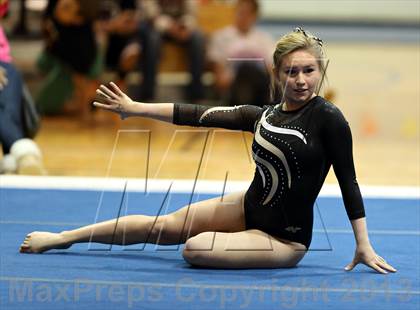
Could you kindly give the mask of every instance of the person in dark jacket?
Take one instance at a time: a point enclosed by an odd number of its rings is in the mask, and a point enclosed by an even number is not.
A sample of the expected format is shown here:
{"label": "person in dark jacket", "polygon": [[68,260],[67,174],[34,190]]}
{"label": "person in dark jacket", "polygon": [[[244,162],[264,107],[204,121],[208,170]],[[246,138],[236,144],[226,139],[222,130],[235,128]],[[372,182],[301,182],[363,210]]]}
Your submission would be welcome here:
{"label": "person in dark jacket", "polygon": [[83,93],[87,81],[98,77],[102,69],[102,62],[95,36],[94,23],[97,13],[99,0],[84,1],[80,0],[49,0],[42,22],[45,43],[44,50],[38,60],[38,67],[46,76],[40,91],[37,96],[36,100],[39,110],[44,114],[56,114],[61,112],[65,103],[75,95],[75,89]]}

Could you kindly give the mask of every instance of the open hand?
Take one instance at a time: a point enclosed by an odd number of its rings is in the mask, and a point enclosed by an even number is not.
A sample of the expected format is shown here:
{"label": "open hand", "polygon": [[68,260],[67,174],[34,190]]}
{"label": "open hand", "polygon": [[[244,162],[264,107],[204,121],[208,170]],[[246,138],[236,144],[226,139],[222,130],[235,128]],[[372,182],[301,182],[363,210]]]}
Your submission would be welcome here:
{"label": "open hand", "polygon": [[134,114],[135,103],[123,92],[120,89],[115,83],[111,82],[109,86],[101,85],[96,91],[99,96],[98,100],[93,103],[94,106],[108,110],[116,113],[120,115],[121,119],[127,118],[130,114]]}
{"label": "open hand", "polygon": [[357,264],[361,263],[366,265],[370,267],[380,273],[385,274],[389,272],[396,272],[397,270],[385,261],[381,256],[377,255],[371,245],[357,246],[356,250],[355,255],[352,262],[345,267],[345,270],[348,271],[352,270]]}

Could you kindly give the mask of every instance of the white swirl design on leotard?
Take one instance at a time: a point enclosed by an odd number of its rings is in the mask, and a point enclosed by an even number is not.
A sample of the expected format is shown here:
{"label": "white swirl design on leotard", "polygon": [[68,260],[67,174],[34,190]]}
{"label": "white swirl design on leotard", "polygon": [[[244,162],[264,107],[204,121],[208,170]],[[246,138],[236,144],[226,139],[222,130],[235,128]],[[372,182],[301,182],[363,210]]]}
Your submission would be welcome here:
{"label": "white swirl design on leotard", "polygon": [[[266,167],[269,172],[270,172],[272,179],[272,186],[270,191],[263,203],[263,205],[265,205],[269,202],[270,202],[274,195],[277,189],[278,185],[278,176],[276,171],[274,167],[267,161],[263,159],[253,152],[252,154],[255,161],[260,164]],[[261,170],[260,173],[262,172]]]}
{"label": "white swirl design on leotard", "polygon": [[260,131],[260,123],[259,125],[258,123],[257,128],[255,135],[255,141],[262,147],[272,153],[279,158],[285,168],[288,180],[288,184],[289,190],[291,187],[291,175],[290,168],[288,164],[287,160],[284,154],[281,150],[265,139],[261,136]]}
{"label": "white swirl design on leotard", "polygon": [[208,116],[213,113],[218,112],[231,112],[243,106],[244,105],[238,105],[240,106],[228,107],[214,107],[207,110],[202,114],[199,120],[199,123],[203,123],[201,122]]}
{"label": "white swirl design on leotard", "polygon": [[291,135],[293,135],[299,138],[306,144],[307,144],[307,142],[303,134],[300,132],[296,130],[278,127],[272,125],[267,122],[266,117],[266,111],[265,111],[262,116],[261,121],[262,125],[266,130],[282,134]]}
{"label": "white swirl design on leotard", "polygon": [[266,182],[265,178],[265,174],[263,172],[262,168],[257,164],[256,166],[259,172],[262,179],[263,185],[264,189],[265,187]]}

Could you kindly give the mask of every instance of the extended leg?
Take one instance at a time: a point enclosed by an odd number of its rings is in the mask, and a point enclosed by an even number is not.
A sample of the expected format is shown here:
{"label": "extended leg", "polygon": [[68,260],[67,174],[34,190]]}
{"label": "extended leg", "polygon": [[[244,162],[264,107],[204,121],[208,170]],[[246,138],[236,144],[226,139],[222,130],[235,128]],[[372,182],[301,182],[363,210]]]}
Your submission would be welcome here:
{"label": "extended leg", "polygon": [[224,196],[223,200],[219,197],[195,203],[170,214],[158,217],[139,215],[127,216],[83,227],[70,231],[64,231],[58,234],[43,232],[35,232],[28,234],[20,248],[20,252],[33,253],[40,253],[55,248],[67,248],[75,243],[92,242],[125,245],[140,243],[171,244],[177,244],[182,243],[190,237],[205,231],[222,231],[231,232],[245,230],[245,225],[243,211],[243,193],[237,193]]}

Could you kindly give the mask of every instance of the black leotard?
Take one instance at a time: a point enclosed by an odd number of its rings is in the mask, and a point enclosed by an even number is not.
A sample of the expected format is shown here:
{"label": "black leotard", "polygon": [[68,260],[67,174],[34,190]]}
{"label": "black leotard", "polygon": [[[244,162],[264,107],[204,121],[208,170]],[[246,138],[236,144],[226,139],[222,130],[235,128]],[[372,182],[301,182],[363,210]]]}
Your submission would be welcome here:
{"label": "black leotard", "polygon": [[298,110],[290,111],[282,111],[281,105],[259,107],[255,106],[213,107],[184,104],[175,104],[173,122],[179,125],[214,127],[249,131],[254,133],[252,152],[256,167],[254,178],[245,195],[244,207],[245,209],[246,229],[259,229],[274,236],[301,243],[308,248],[311,242],[313,222],[313,206],[331,165],[332,165],[340,186],[347,214],[350,220],[360,218],[365,216],[363,203],[355,174],[352,152],[352,139],[349,125],[338,108],[321,97],[316,96]]}

